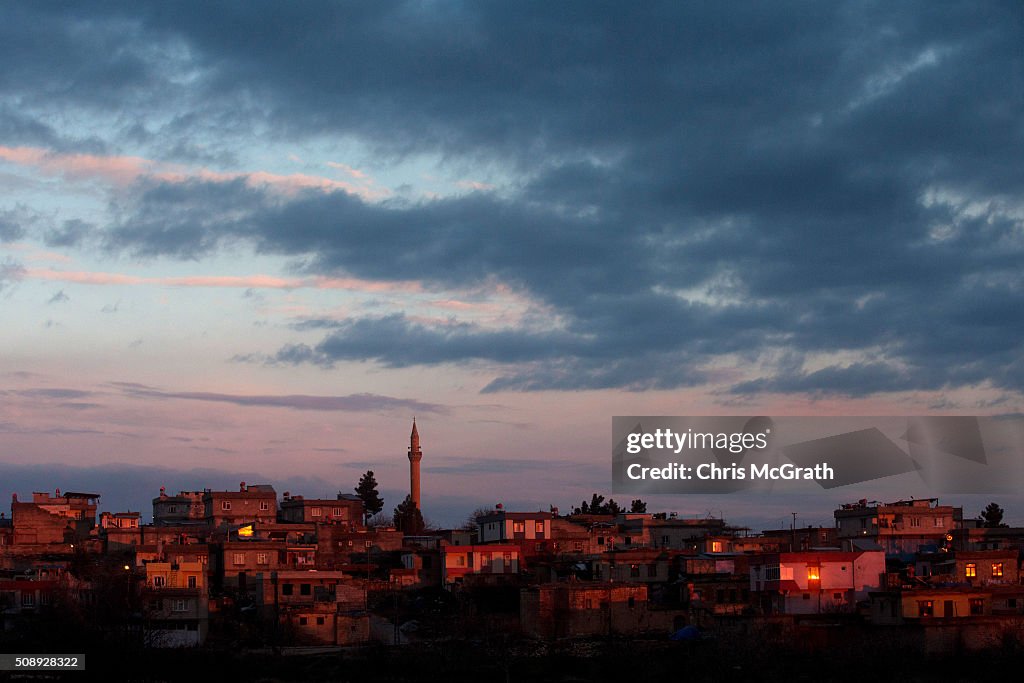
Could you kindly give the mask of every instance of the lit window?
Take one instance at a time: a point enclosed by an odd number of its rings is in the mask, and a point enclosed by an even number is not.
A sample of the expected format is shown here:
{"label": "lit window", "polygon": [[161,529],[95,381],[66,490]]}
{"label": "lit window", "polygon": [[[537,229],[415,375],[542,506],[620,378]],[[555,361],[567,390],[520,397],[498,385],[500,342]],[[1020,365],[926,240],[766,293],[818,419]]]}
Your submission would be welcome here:
{"label": "lit window", "polygon": [[971,615],[982,615],[984,612],[984,604],[983,599],[979,598],[970,598],[969,601],[969,609]]}
{"label": "lit window", "polygon": [[711,552],[717,553],[722,552],[722,541],[712,541],[711,548]]}
{"label": "lit window", "polygon": [[934,615],[934,602],[931,600],[918,601],[918,613],[920,617],[930,617]]}
{"label": "lit window", "polygon": [[820,567],[816,566],[808,566],[807,571],[807,577],[809,581],[815,581],[820,580]]}
{"label": "lit window", "polygon": [[537,521],[539,522],[535,522],[535,533],[539,534],[543,534],[544,532],[544,522],[542,521]]}
{"label": "lit window", "polygon": [[997,578],[1003,576],[1003,563],[993,563],[991,567],[991,576]]}
{"label": "lit window", "polygon": [[227,500],[223,500],[221,505],[221,509],[225,511],[227,511],[231,510],[231,501]]}
{"label": "lit window", "polygon": [[976,577],[976,569],[977,571],[976,563],[967,563],[965,569],[965,577],[970,578]]}

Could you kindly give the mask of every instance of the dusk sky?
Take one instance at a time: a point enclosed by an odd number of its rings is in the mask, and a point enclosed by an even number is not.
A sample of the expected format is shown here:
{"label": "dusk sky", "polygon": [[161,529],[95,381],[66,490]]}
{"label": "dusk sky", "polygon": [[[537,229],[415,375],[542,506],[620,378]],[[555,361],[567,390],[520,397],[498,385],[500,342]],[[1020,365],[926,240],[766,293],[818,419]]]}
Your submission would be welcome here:
{"label": "dusk sky", "polygon": [[[150,511],[157,489],[234,488],[242,479],[313,497],[350,491],[364,470],[375,469],[390,511],[408,489],[406,450],[413,415],[422,433],[424,514],[437,523],[456,524],[476,507],[562,508],[609,489],[612,415],[864,415],[1021,413],[1024,381],[1024,10],[1019,2],[906,3],[142,2],[6,4],[0,10],[0,489],[4,511],[13,491],[97,489],[104,509]],[[758,525],[788,523],[791,509],[829,526],[833,507],[853,500],[928,495],[918,480],[784,496],[655,496],[649,507]],[[1010,521],[1024,524],[1024,498],[1001,497]],[[984,497],[963,496],[968,517],[984,507]]]}

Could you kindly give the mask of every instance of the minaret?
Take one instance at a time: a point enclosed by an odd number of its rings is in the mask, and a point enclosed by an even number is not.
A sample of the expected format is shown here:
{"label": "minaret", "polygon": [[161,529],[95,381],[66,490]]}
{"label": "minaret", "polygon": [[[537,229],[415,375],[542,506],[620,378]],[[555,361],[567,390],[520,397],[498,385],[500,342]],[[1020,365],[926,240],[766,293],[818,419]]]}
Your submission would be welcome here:
{"label": "minaret", "polygon": [[408,452],[408,456],[410,463],[410,495],[413,503],[417,509],[420,509],[420,461],[422,458],[422,453],[420,448],[419,437],[415,419],[414,417],[410,441],[410,447]]}

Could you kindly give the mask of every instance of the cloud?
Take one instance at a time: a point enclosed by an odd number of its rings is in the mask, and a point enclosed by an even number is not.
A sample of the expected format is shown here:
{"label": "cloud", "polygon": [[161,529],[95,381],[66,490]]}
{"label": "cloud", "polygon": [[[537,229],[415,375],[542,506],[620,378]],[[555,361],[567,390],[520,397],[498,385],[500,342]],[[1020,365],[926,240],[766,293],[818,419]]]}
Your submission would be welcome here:
{"label": "cloud", "polygon": [[[270,356],[278,362],[319,364],[367,359],[388,367],[472,363],[494,368],[486,391],[668,388],[720,384],[724,363],[732,393],[836,393],[851,395],[989,385],[1019,393],[1024,387],[1024,279],[1018,266],[1024,256],[1020,119],[1021,30],[1014,4],[994,5],[979,13],[971,4],[718,6],[655,2],[629,9],[558,3],[531,7],[440,2],[431,4],[194,6],[184,13],[156,3],[77,8],[68,16],[32,6],[18,8],[0,31],[6,101],[25,103],[6,125],[18,141],[3,149],[10,162],[63,178],[103,179],[120,187],[96,236],[108,253],[144,258],[203,259],[242,247],[291,260],[297,281],[355,280],[381,286],[452,290],[502,286],[528,301],[534,312],[511,324],[366,315],[323,326],[319,342],[299,337]],[[170,138],[222,146],[352,139],[384,164],[435,158],[455,178],[501,177],[496,189],[423,200],[367,194],[311,176],[174,167],[172,162],[84,147],[33,121],[53,121],[54,111],[76,111],[79,121],[129,110],[143,122],[130,139]]]}
{"label": "cloud", "polygon": [[47,304],[64,303],[71,299],[65,294],[63,290],[59,290],[48,300]]}
{"label": "cloud", "polygon": [[225,403],[249,407],[273,407],[300,410],[359,412],[402,410],[425,413],[444,413],[448,410],[444,405],[367,393],[353,394],[342,396],[278,395],[243,395],[203,392],[170,392],[143,385],[116,382],[111,384],[134,398],[190,400]]}

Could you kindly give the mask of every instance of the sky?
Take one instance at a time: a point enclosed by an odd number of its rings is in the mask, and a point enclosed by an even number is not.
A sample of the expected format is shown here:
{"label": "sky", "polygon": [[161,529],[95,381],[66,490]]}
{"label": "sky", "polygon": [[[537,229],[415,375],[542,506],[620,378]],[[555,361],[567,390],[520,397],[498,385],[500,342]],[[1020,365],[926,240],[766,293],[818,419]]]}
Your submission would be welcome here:
{"label": "sky", "polygon": [[[241,479],[315,497],[350,491],[364,470],[374,469],[390,510],[408,490],[408,432],[415,416],[422,436],[424,514],[438,524],[458,524],[476,507],[562,509],[609,488],[612,415],[867,415],[1020,413],[1024,388],[1024,12],[1018,2],[697,3],[543,2],[136,2],[7,2],[0,10],[0,494],[95,487],[106,509],[150,510],[158,489],[234,488]],[[828,524],[839,502],[926,494],[913,482],[782,496],[657,496],[649,507],[689,515],[719,514],[752,525],[776,524],[798,508],[814,523]],[[1005,499],[1009,518],[1024,525],[1024,498]]]}

